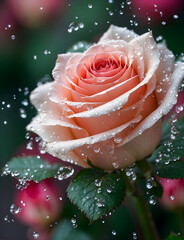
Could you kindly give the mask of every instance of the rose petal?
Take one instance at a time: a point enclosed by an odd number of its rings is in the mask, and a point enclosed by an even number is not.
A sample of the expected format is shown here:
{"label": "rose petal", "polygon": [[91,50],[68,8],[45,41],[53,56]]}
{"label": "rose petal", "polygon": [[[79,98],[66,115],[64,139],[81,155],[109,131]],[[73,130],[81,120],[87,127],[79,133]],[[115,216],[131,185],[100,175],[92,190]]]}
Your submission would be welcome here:
{"label": "rose petal", "polygon": [[128,127],[131,123],[135,123],[140,121],[141,120],[141,116],[138,116],[138,117],[131,121],[126,123],[121,126],[109,131],[98,134],[84,138],[71,140],[66,141],[52,142],[47,144],[47,145],[49,148],[53,148],[57,153],[58,149],[61,153],[61,154],[65,154],[85,144],[93,144],[95,143],[104,141],[113,137],[117,134],[121,132]]}
{"label": "rose petal", "polygon": [[129,30],[125,27],[126,28],[118,27],[113,25],[112,24],[109,28],[103,35],[100,39],[99,42],[100,43],[110,40],[123,40],[127,42],[128,42],[137,37],[138,35],[133,31]]}
{"label": "rose petal", "polygon": [[157,79],[158,79],[155,93],[157,100],[159,104],[160,105],[165,95],[165,94],[168,90],[170,83],[171,79],[171,75],[173,71],[174,67],[175,56],[173,54],[170,50],[169,51],[165,45],[166,44],[160,44],[159,43],[158,48],[160,52],[160,58],[161,60],[157,72],[156,70],[156,75]]}
{"label": "rose petal", "polygon": [[56,64],[52,72],[53,76],[55,80],[61,80],[62,82],[62,77],[64,72],[65,72],[66,65],[70,58],[70,64],[74,62],[72,61],[77,61],[79,58],[80,60],[80,58],[82,54],[80,53],[67,53],[65,54],[59,54],[57,60],[56,59]]}

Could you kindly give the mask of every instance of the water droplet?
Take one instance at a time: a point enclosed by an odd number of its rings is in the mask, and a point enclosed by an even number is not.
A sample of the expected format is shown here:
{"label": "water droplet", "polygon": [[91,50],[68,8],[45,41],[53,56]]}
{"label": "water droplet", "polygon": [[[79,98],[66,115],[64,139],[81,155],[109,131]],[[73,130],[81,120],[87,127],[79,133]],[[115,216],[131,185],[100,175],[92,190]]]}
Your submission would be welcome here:
{"label": "water droplet", "polygon": [[19,109],[20,115],[20,117],[24,119],[28,117],[27,116],[25,109],[21,108]]}
{"label": "water droplet", "polygon": [[162,25],[166,25],[166,22],[164,21],[161,22]]}
{"label": "water droplet", "polygon": [[101,208],[105,206],[103,203],[99,202],[96,203],[96,204],[98,208]]}
{"label": "water droplet", "polygon": [[[77,223],[76,218],[72,218],[71,221],[72,224],[75,229],[77,227]],[[74,214],[74,216],[75,216],[75,215]]]}
{"label": "water droplet", "polygon": [[19,214],[17,213],[21,212],[22,208],[15,204],[12,204],[10,207],[10,213],[15,214]]}
{"label": "water droplet", "polygon": [[151,189],[153,186],[153,179],[151,178],[152,179],[148,179],[146,183],[146,187],[147,189]]}
{"label": "water droplet", "polygon": [[48,50],[45,50],[44,53],[46,55],[48,55],[52,53]]}
{"label": "water droplet", "polygon": [[107,189],[107,192],[110,193],[113,191],[111,189]]}
{"label": "water droplet", "polygon": [[68,30],[68,31],[70,34],[73,30],[76,31],[78,30],[80,26],[79,23],[75,22],[71,22],[73,23],[70,23]]}
{"label": "water droplet", "polygon": [[116,170],[119,166],[119,162],[117,161],[115,162],[113,162],[112,165]]}
{"label": "water droplet", "polygon": [[173,14],[173,17],[174,19],[178,19],[179,17],[179,16],[175,14],[174,16]]}
{"label": "water droplet", "polygon": [[39,233],[35,231],[33,233],[33,238],[36,239],[39,237]]}
{"label": "water droplet", "polygon": [[103,180],[97,179],[95,181],[95,186],[100,187],[101,187],[102,181]]}
{"label": "water droplet", "polygon": [[116,235],[116,231],[114,230],[112,230],[112,235],[116,236],[114,235]]}
{"label": "water droplet", "polygon": [[123,139],[119,137],[120,138],[114,138],[114,142],[117,143],[123,142],[122,141]]}
{"label": "water droplet", "polygon": [[174,196],[172,195],[171,194],[170,198],[173,202],[174,199]]}
{"label": "water droplet", "polygon": [[15,35],[11,35],[11,39],[14,40],[15,40]]}
{"label": "water droplet", "polygon": [[37,55],[34,55],[33,58],[35,60],[37,60]]}
{"label": "water droplet", "polygon": [[33,148],[33,142],[31,141],[29,141],[26,146],[27,149],[32,150]]}
{"label": "water droplet", "polygon": [[45,154],[46,152],[46,141],[45,143],[42,139],[39,143],[39,150],[41,154]]}
{"label": "water droplet", "polygon": [[182,112],[180,111],[183,111],[183,105],[178,105],[178,107],[177,105],[175,109],[176,113]]}
{"label": "water droplet", "polygon": [[30,133],[28,131],[25,136],[26,139],[29,139],[30,137]]}
{"label": "water droplet", "polygon": [[92,9],[91,8],[93,7],[92,4],[89,3],[88,6],[88,8]]}
{"label": "water droplet", "polygon": [[133,232],[133,240],[137,240],[137,236],[136,232]]}
{"label": "water droplet", "polygon": [[57,173],[56,178],[61,181],[62,180],[66,179],[72,176],[74,172],[74,169],[71,167],[60,167],[60,168]]}
{"label": "water droplet", "polygon": [[84,28],[84,23],[80,22],[82,23],[79,23],[79,27],[82,28]]}
{"label": "water droplet", "polygon": [[127,5],[131,5],[131,1],[129,0],[126,1]]}
{"label": "water droplet", "polygon": [[27,105],[29,104],[27,99],[25,99],[21,101],[21,104],[25,106],[29,106]]}
{"label": "water droplet", "polygon": [[152,195],[151,197],[150,195],[149,202],[151,205],[155,205],[156,203],[156,197]]}
{"label": "water droplet", "polygon": [[10,218],[11,217],[7,215],[4,217],[4,221],[8,222],[6,223],[14,222],[14,219]]}

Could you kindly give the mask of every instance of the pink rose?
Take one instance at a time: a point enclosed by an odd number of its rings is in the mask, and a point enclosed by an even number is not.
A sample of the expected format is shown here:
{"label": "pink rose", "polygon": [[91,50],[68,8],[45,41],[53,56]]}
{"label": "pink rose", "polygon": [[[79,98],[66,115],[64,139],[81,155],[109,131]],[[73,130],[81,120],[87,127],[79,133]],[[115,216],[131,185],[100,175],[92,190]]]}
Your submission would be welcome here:
{"label": "pink rose", "polygon": [[125,28],[117,27],[112,25],[99,41],[83,53],[69,53],[59,55],[53,72],[54,82],[48,83],[41,86],[34,90],[31,95],[31,101],[38,111],[38,115],[33,120],[27,127],[27,130],[32,131],[40,135],[46,143],[47,152],[65,161],[69,161],[77,164],[83,167],[89,167],[87,163],[87,157],[96,166],[101,168],[110,170],[123,168],[130,165],[136,161],[144,158],[150,154],[156,147],[160,140],[162,129],[161,118],[170,111],[177,100],[177,94],[180,83],[184,76],[184,64],[179,62],[174,66],[174,55],[167,48],[164,44],[156,44],[151,32],[144,34],[140,36],[133,32]]}
{"label": "pink rose", "polygon": [[163,193],[162,197],[160,201],[164,207],[169,208],[167,209],[172,209],[182,207],[184,207],[184,179],[160,179],[160,183],[162,184],[164,192]]}
{"label": "pink rose", "polygon": [[38,183],[32,182],[30,182],[27,188],[22,190],[17,190],[16,194],[15,195],[15,203],[22,209],[19,213],[15,215],[22,223],[27,225],[41,228],[44,227],[48,226],[49,224],[54,222],[58,217],[61,211],[62,206],[62,202],[59,198],[61,197],[61,192],[58,186],[55,182],[50,179],[46,180],[45,180]]}

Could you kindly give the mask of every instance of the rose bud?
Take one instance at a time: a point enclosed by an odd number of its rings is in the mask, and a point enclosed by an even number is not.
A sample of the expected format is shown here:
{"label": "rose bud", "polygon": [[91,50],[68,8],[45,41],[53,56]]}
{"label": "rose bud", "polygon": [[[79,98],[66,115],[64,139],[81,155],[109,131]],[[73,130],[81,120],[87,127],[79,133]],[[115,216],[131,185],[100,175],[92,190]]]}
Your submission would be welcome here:
{"label": "rose bud", "polygon": [[184,179],[165,179],[161,178],[160,181],[160,182],[163,187],[163,191],[164,191],[161,199],[160,202],[165,208],[172,209],[183,207],[184,207]]}
{"label": "rose bud", "polygon": [[61,192],[57,184],[53,180],[49,179],[38,182],[40,183],[30,182],[29,183],[28,187],[22,190],[17,190],[15,194],[15,204],[19,206],[22,210],[17,214],[15,215],[22,223],[30,226],[37,227],[41,228],[46,227],[50,224],[55,222],[59,216],[61,212],[62,206],[62,201],[60,200],[61,196]]}
{"label": "rose bud", "polygon": [[178,62],[175,65],[175,58],[172,52],[168,50],[165,44],[156,44],[151,32],[146,33],[140,36],[126,28],[117,27],[112,25],[108,30],[101,38],[98,43],[90,47],[83,53],[68,53],[59,55],[53,73],[54,81],[40,86],[33,91],[30,98],[32,103],[38,111],[38,114],[27,127],[27,130],[32,131],[39,135],[46,143],[46,150],[54,156],[62,160],[72,162],[84,167],[88,167],[87,158],[97,167],[108,170],[120,169],[128,166],[139,160],[143,159],[154,151],[160,140],[162,131],[162,117],[169,112],[177,101],[177,95],[180,84],[184,76],[184,63]]}
{"label": "rose bud", "polygon": [[180,10],[183,5],[183,0],[148,0],[132,0],[132,9],[135,14],[136,14],[144,23],[146,18],[148,23],[150,17],[151,22],[156,22],[166,20],[170,19],[168,18],[173,18],[173,14],[175,14]]}
{"label": "rose bud", "polygon": [[9,1],[9,5],[17,19],[21,24],[27,27],[32,28],[39,27],[44,24],[46,20],[50,19],[53,15],[54,16],[61,11],[65,4],[65,1],[61,0],[22,0],[7,0]]}

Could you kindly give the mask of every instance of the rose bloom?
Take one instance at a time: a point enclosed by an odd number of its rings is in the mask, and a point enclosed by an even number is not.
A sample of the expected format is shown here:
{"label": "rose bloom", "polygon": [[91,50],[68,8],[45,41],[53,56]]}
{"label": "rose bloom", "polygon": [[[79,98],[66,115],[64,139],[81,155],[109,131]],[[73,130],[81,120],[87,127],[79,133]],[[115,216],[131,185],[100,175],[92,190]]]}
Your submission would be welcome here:
{"label": "rose bloom", "polygon": [[58,217],[61,211],[62,207],[62,202],[59,198],[61,197],[61,192],[58,186],[55,182],[50,179],[47,179],[42,181],[38,183],[33,182],[33,181],[29,183],[28,187],[22,190],[17,190],[15,194],[15,203],[22,209],[19,213],[15,215],[19,221],[20,220],[23,224],[25,224],[29,226],[37,227],[41,228],[46,227],[51,223],[53,223]]}
{"label": "rose bloom", "polygon": [[53,73],[54,81],[40,86],[33,91],[31,95],[31,101],[38,111],[38,114],[27,127],[27,130],[37,133],[46,143],[47,152],[65,161],[69,161],[77,164],[83,167],[88,167],[87,158],[97,167],[108,170],[118,169],[126,167],[138,160],[142,160],[154,150],[160,141],[162,129],[162,125],[161,118],[170,111],[177,100],[177,92],[184,75],[184,63],[179,62],[174,64],[175,58],[171,51],[164,44],[156,44],[151,32],[146,33],[140,36],[126,28],[118,27],[111,25],[107,32],[102,36],[98,43],[93,45],[83,53],[68,53],[59,55]]}
{"label": "rose bloom", "polygon": [[160,202],[165,208],[172,209],[184,207],[184,179],[162,179],[161,177],[160,182],[163,187],[163,189],[164,191],[161,199]]}

